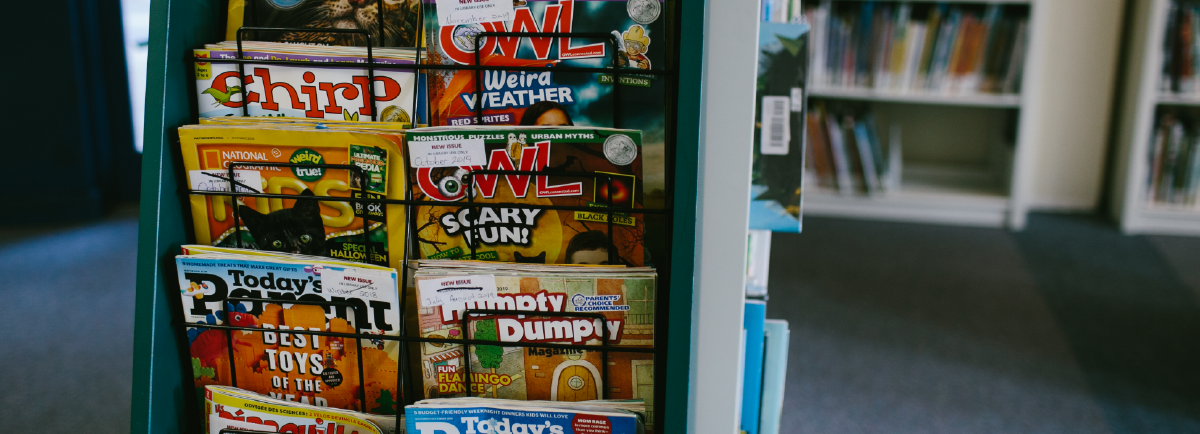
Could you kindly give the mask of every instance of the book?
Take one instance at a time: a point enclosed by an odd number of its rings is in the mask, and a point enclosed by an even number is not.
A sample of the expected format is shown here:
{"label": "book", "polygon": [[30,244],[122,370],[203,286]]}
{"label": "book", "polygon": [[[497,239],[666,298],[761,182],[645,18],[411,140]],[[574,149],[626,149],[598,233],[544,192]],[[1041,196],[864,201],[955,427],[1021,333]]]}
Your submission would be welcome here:
{"label": "book", "polygon": [[[309,29],[354,29],[367,31],[371,34],[372,44],[377,47],[414,47],[418,45],[420,9],[419,0],[365,0],[355,1],[319,0],[229,0],[228,6],[226,40],[236,40],[238,28],[244,27],[294,28]],[[362,34],[288,31],[267,32],[263,31],[250,34],[246,38],[293,43],[331,45],[366,46],[368,41]]]}
{"label": "book", "polygon": [[623,410],[623,406],[608,405],[608,401],[593,401],[570,405],[558,402],[532,401],[522,402],[494,399],[429,399],[407,406],[405,410],[406,431],[411,433],[434,434],[506,433],[543,434],[639,434],[646,431],[646,423],[634,412]]}
{"label": "book", "polygon": [[840,194],[845,195],[853,194],[853,183],[851,175],[851,164],[845,144],[841,124],[836,120],[836,116],[832,114],[825,115],[826,125],[826,131],[829,136],[829,141],[832,152],[834,165],[837,175],[837,187]]}
{"label": "book", "polygon": [[801,231],[802,195],[805,159],[806,93],[808,26],[804,24],[776,23],[760,23],[759,28],[757,77],[755,91],[757,118],[752,164],[751,183],[752,192],[749,218],[750,228],[796,233]]}
{"label": "book", "polygon": [[790,332],[787,321],[766,319],[764,323],[764,331],[765,341],[762,404],[760,420],[760,434],[779,434],[781,430],[781,424],[788,363],[788,352],[790,344]]}
{"label": "book", "polygon": [[[398,335],[400,311],[397,272],[391,268],[316,257],[221,249],[187,245],[175,261],[184,324],[230,325],[257,328],[264,331],[231,331],[201,327],[186,327],[197,393],[206,385],[234,386],[278,399],[312,405],[395,415],[400,397],[397,390],[399,345],[394,341],[332,337],[302,333],[306,331]],[[339,306],[288,303],[297,301],[345,303]],[[279,302],[242,301],[230,300],[237,297],[271,299]]]}
{"label": "book", "polygon": [[868,133],[866,123],[862,121],[855,121],[851,118],[847,118],[848,129],[852,129],[854,135],[861,164],[863,180],[867,191],[872,194],[880,192],[882,187],[880,181],[880,172],[877,168],[877,165],[885,164],[877,158],[880,154],[876,150],[877,145],[872,143],[872,139]]}
{"label": "book", "polygon": [[755,230],[748,230],[747,256],[746,279],[746,297],[767,297],[771,244],[771,230]]}
{"label": "book", "polygon": [[[661,182],[662,176],[658,169],[646,169],[641,131],[572,127],[484,127],[430,128],[410,130],[405,135],[412,156],[411,182],[413,199],[429,202],[416,207],[414,257],[425,259],[471,259],[554,264],[573,263],[647,265],[644,237],[648,216],[618,211],[612,214],[611,234],[607,206],[629,209],[643,208],[649,188],[651,172]],[[495,203],[514,203],[592,208],[596,211],[496,207]],[[538,171],[549,175],[470,175],[480,169]],[[453,162],[439,159],[445,145],[459,146],[464,158]],[[468,192],[478,208],[468,207]],[[601,176],[575,176],[571,173]]]}
{"label": "book", "polygon": [[[195,243],[324,256],[402,268],[406,215],[404,206],[355,203],[351,199],[358,197],[404,199],[407,190],[402,131],[346,128],[323,128],[282,124],[210,125],[186,125],[179,129],[182,158],[190,190],[229,191],[228,169],[233,161],[264,163],[337,164],[358,166],[362,172],[348,169],[259,166],[255,165],[235,166],[233,171],[238,192],[295,195],[295,199],[271,198],[241,198],[235,203],[230,196],[192,194],[189,199]],[[343,198],[337,201],[316,201],[317,197]]]}
{"label": "book", "polygon": [[[242,116],[244,104],[247,116],[284,116],[316,119],[416,123],[419,92],[415,70],[401,68],[416,63],[416,51],[409,49],[374,49],[372,60],[378,65],[371,80],[366,69],[328,66],[322,64],[345,63],[367,64],[367,49],[359,47],[326,47],[291,45],[279,43],[248,42],[243,44],[243,57],[247,59],[301,61],[309,64],[244,64],[242,77],[237,64],[197,61],[194,65],[198,114],[203,117]],[[238,59],[237,44],[229,41],[194,50],[197,58]]]}
{"label": "book", "polygon": [[[419,358],[420,375],[426,398],[468,396],[523,400],[584,401],[599,399],[641,399],[652,409],[654,361],[651,353],[609,352],[606,372],[600,354],[586,346],[601,344],[644,348],[654,345],[656,274],[652,268],[585,265],[506,264],[480,261],[422,260],[413,274],[418,296],[419,333],[422,338],[471,339],[506,342],[574,344],[566,348],[472,345],[467,352],[462,345],[442,343],[422,343]],[[525,315],[471,315],[465,331],[461,322],[467,309],[500,309],[522,311]],[[466,384],[466,363],[470,363],[470,390]],[[648,411],[646,424],[652,424],[654,414]],[[567,315],[538,315],[555,312]]]}
{"label": "book", "polygon": [[743,367],[743,387],[741,405],[741,412],[740,429],[748,434],[758,434],[761,411],[763,383],[764,342],[764,325],[766,310],[765,302],[758,300],[746,300],[744,308],[745,352]]}
{"label": "book", "polygon": [[813,163],[809,165],[817,173],[818,185],[825,187],[836,187],[835,175],[832,165],[828,140],[821,112],[808,112],[807,119],[808,146],[811,151]]}
{"label": "book", "polygon": [[382,416],[344,410],[309,405],[272,398],[234,387],[210,385],[204,388],[203,400],[205,411],[206,434],[219,434],[223,428],[246,429],[256,431],[275,432],[357,434],[396,434],[396,416]]}

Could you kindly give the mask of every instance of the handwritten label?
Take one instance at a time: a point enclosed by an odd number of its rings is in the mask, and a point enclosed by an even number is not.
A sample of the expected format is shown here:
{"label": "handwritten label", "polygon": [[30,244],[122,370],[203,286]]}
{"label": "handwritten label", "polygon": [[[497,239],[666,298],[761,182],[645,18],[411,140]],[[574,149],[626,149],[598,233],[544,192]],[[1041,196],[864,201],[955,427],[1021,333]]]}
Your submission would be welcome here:
{"label": "handwritten label", "polygon": [[412,168],[428,168],[466,166],[483,166],[487,164],[484,139],[478,137],[477,139],[445,140],[422,142],[408,142],[411,155],[410,161]]}
{"label": "handwritten label", "polygon": [[418,280],[418,288],[423,307],[446,306],[457,308],[462,307],[464,303],[491,300],[497,298],[497,286],[493,275],[466,275],[432,279]]}
{"label": "handwritten label", "polygon": [[512,21],[514,14],[513,0],[436,0],[439,26],[450,26],[499,21]]}
{"label": "handwritten label", "polygon": [[[188,174],[190,189],[204,191],[229,191],[228,170],[190,170]],[[263,191],[261,172],[254,170],[234,170],[234,181],[239,184],[236,191],[243,193],[259,193]]]}
{"label": "handwritten label", "polygon": [[321,277],[322,293],[329,296],[379,299],[389,293],[396,293],[397,287],[391,273],[379,270],[351,268],[336,269],[332,268],[324,268]]}

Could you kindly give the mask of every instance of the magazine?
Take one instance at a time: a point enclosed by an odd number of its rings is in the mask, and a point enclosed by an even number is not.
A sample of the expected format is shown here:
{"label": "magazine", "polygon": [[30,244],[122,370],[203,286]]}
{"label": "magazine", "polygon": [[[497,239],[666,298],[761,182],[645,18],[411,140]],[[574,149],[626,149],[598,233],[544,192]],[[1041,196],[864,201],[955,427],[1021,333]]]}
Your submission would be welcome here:
{"label": "magazine", "polygon": [[[230,161],[315,164],[352,164],[362,168],[362,173],[344,169],[235,166],[234,175],[238,191],[296,195],[296,199],[240,198],[236,206],[229,196],[190,195],[193,222],[196,243],[325,256],[402,268],[406,208],[402,205],[357,204],[347,201],[318,201],[305,198],[322,197],[354,198],[365,192],[368,198],[404,198],[406,193],[402,131],[397,131],[256,124],[248,125],[209,125],[181,126],[179,132],[189,187],[194,190],[229,191],[228,170]],[[241,225],[234,226],[235,205]]]}
{"label": "magazine", "polygon": [[396,434],[396,416],[381,416],[337,409],[318,407],[272,398],[233,387],[209,385],[204,388],[204,399],[207,428],[205,432],[209,434],[219,434],[221,429],[228,428],[287,433],[360,434]]}
{"label": "magazine", "polygon": [[[400,65],[414,65],[417,51],[409,49],[375,49],[372,54],[375,64],[383,65],[374,70],[374,106],[368,100],[371,81],[366,68],[321,66],[330,63],[346,63],[367,64],[367,49],[356,47],[324,47],[255,42],[243,43],[243,58],[257,60],[310,62],[310,65],[276,64],[244,64],[245,81],[240,78],[237,64],[197,61],[194,66],[198,109],[200,117],[242,116],[243,101],[250,101],[245,113],[250,116],[285,116],[315,119],[365,121],[414,122],[418,94],[422,93],[417,88],[417,75],[413,69],[401,69]],[[237,59],[237,45],[233,42],[224,42],[193,51],[196,58]]]}
{"label": "magazine", "polygon": [[[643,215],[615,211],[610,242],[607,207],[642,208],[644,193],[641,135],[640,131],[590,128],[518,127],[460,127],[409,130],[406,134],[411,160],[410,180],[414,200],[426,200],[432,204],[416,207],[416,251],[421,259],[474,259],[510,262],[616,264],[641,266],[645,264]],[[482,169],[535,171],[553,173],[574,172],[604,175],[596,178],[569,176],[489,175],[467,176],[473,171]],[[595,208],[596,211],[531,209],[491,206],[498,202]],[[479,207],[466,207],[468,190]],[[450,154],[446,147],[458,149]]]}
{"label": "magazine", "polygon": [[749,227],[753,230],[768,230],[793,233],[801,231],[802,184],[804,175],[806,112],[805,79],[807,56],[808,24],[759,23],[758,77],[756,84],[756,134],[753,150]]}
{"label": "magazine", "polygon": [[[222,253],[205,253],[207,246],[186,246],[176,260],[184,323],[192,324],[229,325],[275,330],[297,330],[398,335],[401,318],[396,271],[389,268],[323,258],[222,249]],[[399,351],[397,342],[367,339],[355,344],[354,339],[298,333],[235,331],[190,326],[187,330],[196,388],[208,385],[231,385],[290,402],[395,415],[400,397],[396,392]],[[341,302],[349,305],[326,308],[318,305],[287,303],[296,300]],[[269,298],[280,303],[228,302],[230,297]]]}
{"label": "magazine", "polygon": [[[263,27],[319,29],[324,28],[365,30],[371,33],[374,46],[395,47],[412,47],[417,45],[419,25],[419,1],[413,0],[229,0],[226,39],[236,40],[239,27]],[[254,38],[282,42],[320,44],[366,46],[366,39],[359,34],[284,31],[280,32],[258,32],[248,36]]]}
{"label": "magazine", "polygon": [[[520,0],[516,2],[512,20],[440,26],[437,1],[424,0],[426,46],[429,63],[448,65],[475,65],[475,36],[482,32],[577,33],[603,33],[606,38],[488,37],[480,38],[480,63],[485,65],[611,68],[614,63],[631,72],[669,69],[668,62],[674,49],[668,35],[672,1],[650,0],[611,1],[599,0]],[[532,125],[569,125],[630,128],[647,131],[657,141],[665,123],[665,100],[666,80],[647,74],[620,75],[622,116],[616,124],[613,118],[613,76],[608,74],[568,72],[483,71],[484,90],[476,102],[476,70],[440,70],[429,74],[430,125],[466,125],[479,123],[473,112],[477,105],[483,108],[483,124]],[[616,44],[611,43],[608,35],[615,36]]]}
{"label": "magazine", "polygon": [[572,406],[536,401],[524,402],[478,399],[438,399],[421,401],[405,408],[406,432],[419,433],[466,434],[475,432],[545,434],[638,434],[643,432],[645,423],[635,414],[604,405],[604,401],[594,401]]}
{"label": "magazine", "polygon": [[[420,366],[426,398],[466,396],[527,400],[584,401],[599,399],[641,399],[651,406],[653,398],[653,355],[649,353],[609,352],[607,374],[602,376],[602,354],[582,346],[604,344],[645,348],[654,345],[654,304],[656,296],[656,273],[653,269],[615,266],[508,264],[479,261],[423,260],[414,274],[421,338],[496,340],[506,342],[545,343],[568,343],[580,346],[565,348],[534,348],[515,346],[472,346],[468,359],[461,345],[438,343],[421,344]],[[529,311],[528,315],[471,315],[467,332],[462,331],[461,320],[466,309],[497,309]],[[580,316],[538,316],[537,312],[575,313]],[[471,362],[471,386],[467,391],[465,361]]]}

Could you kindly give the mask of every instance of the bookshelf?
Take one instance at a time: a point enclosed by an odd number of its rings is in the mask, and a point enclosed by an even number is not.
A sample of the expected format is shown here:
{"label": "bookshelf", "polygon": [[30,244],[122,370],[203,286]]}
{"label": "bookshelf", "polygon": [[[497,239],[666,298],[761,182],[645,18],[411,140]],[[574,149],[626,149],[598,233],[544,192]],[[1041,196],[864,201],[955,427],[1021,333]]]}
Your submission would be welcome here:
{"label": "bookshelf", "polygon": [[1194,121],[1200,113],[1200,94],[1181,94],[1163,90],[1164,51],[1171,0],[1133,0],[1131,6],[1132,13],[1127,24],[1128,44],[1124,61],[1125,79],[1120,90],[1123,103],[1120,109],[1120,121],[1116,135],[1118,146],[1113,163],[1111,214],[1118,220],[1122,231],[1129,234],[1163,234],[1200,236],[1200,208],[1193,205],[1156,202],[1151,200],[1149,183],[1153,174],[1152,154],[1159,116],[1169,112],[1188,116]]}
{"label": "bookshelf", "polygon": [[[876,10],[889,5],[894,11],[907,4],[911,9],[907,21],[929,26],[932,9],[946,3],[949,12],[955,10],[984,19],[990,8],[999,10],[1000,21],[1024,22],[1024,43],[1020,66],[1012,68],[1020,80],[1012,89],[994,88],[975,90],[969,87],[937,88],[932,85],[908,85],[921,79],[905,79],[880,87],[877,75],[871,85],[834,83],[819,71],[823,63],[814,56],[810,61],[808,92],[810,112],[819,105],[845,107],[854,114],[872,113],[883,146],[888,146],[891,125],[898,125],[902,152],[899,183],[891,188],[869,193],[858,184],[849,193],[826,182],[814,182],[811,176],[805,183],[804,212],[809,215],[1016,229],[1023,228],[1028,210],[1027,187],[1032,155],[1029,151],[1037,111],[1022,94],[1035,91],[1039,81],[1031,72],[1038,55],[1036,26],[1038,0],[964,0],[947,2],[905,1],[874,2]],[[865,2],[834,0],[826,3],[817,0],[806,4],[817,8],[827,4],[845,16],[844,8],[861,7]],[[829,44],[817,35],[814,44]]]}

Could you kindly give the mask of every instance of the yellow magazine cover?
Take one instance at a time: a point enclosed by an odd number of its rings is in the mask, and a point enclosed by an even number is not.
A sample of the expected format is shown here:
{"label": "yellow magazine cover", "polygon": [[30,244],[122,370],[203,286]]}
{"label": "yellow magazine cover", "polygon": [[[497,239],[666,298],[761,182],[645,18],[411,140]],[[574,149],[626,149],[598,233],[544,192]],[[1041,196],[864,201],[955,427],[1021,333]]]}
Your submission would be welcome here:
{"label": "yellow magazine cover", "polygon": [[192,194],[190,200],[196,244],[246,248],[329,257],[401,268],[404,252],[405,209],[403,205],[356,204],[346,201],[307,200],[316,197],[353,198],[363,189],[368,198],[403,199],[407,188],[404,170],[403,131],[326,129],[298,126],[260,125],[203,125],[185,126],[179,130],[184,166],[187,171],[188,187],[193,190],[229,191],[228,170],[231,161],[277,163],[355,165],[362,168],[362,177],[354,170],[314,167],[236,166],[234,172],[237,191],[295,195],[298,199],[239,198],[237,205],[241,238],[237,239],[234,223],[234,202],[226,196]]}

